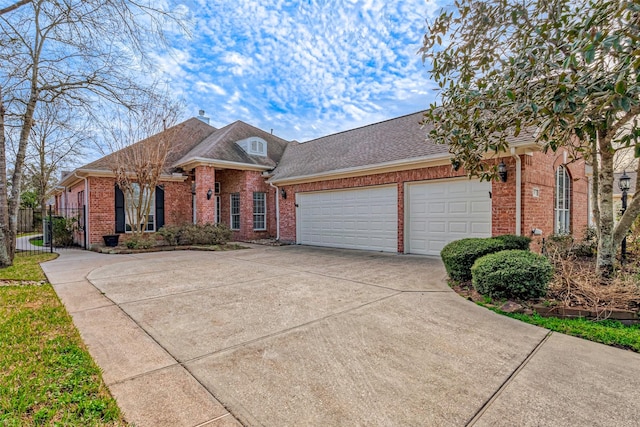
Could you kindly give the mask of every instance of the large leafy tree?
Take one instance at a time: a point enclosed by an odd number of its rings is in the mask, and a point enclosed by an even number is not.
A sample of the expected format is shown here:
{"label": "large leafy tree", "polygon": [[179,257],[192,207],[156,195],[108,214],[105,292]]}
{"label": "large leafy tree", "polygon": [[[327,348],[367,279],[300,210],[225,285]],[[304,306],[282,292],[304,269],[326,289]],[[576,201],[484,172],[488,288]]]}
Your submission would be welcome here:
{"label": "large leafy tree", "polygon": [[508,137],[530,127],[535,127],[537,140],[545,150],[568,149],[574,158],[584,158],[594,167],[594,210],[599,238],[597,264],[600,274],[607,275],[613,271],[616,249],[640,212],[640,194],[636,194],[620,221],[615,225],[612,199],[614,176],[614,158],[619,150],[634,149],[637,158],[640,154],[638,117],[640,112],[640,0],[457,0],[451,9],[442,11],[434,21],[429,23],[422,50],[423,58],[432,65],[431,76],[439,84],[440,101],[429,108],[424,120],[434,125],[430,136],[437,142],[449,144],[453,163],[464,167],[469,174],[489,177],[496,172],[482,161],[490,153],[508,149]]}
{"label": "large leafy tree", "polygon": [[[120,0],[19,0],[0,9],[0,267],[10,265],[14,257],[17,216],[28,145],[32,135],[37,112],[43,105],[55,103],[78,114],[94,115],[93,107],[98,100],[124,106],[131,110],[137,110],[136,100],[154,89],[149,80],[154,70],[147,55],[162,44],[165,32],[182,28],[180,19],[164,10],[166,3],[147,0],[140,1]],[[14,141],[15,153],[7,150]],[[11,176],[7,172],[8,168],[12,169]]]}

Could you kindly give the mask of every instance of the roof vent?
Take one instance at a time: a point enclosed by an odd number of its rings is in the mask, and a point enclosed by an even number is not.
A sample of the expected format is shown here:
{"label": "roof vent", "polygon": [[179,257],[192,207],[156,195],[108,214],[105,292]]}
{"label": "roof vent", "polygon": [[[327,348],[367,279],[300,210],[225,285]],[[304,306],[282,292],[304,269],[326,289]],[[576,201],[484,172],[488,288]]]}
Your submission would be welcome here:
{"label": "roof vent", "polygon": [[197,118],[207,124],[211,123],[210,122],[210,118],[206,116],[205,115],[205,110],[199,110]]}

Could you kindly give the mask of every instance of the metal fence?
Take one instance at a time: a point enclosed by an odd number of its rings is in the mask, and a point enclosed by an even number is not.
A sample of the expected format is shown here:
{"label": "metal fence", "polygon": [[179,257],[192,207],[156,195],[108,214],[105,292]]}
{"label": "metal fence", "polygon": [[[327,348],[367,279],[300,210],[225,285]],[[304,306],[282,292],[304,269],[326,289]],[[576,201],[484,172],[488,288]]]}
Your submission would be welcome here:
{"label": "metal fence", "polygon": [[73,247],[86,248],[85,223],[85,206],[79,207],[56,209],[51,205],[44,214],[40,210],[28,209],[20,209],[18,216],[18,235],[16,241],[16,251],[36,253],[41,252],[54,252],[54,248],[69,248]]}

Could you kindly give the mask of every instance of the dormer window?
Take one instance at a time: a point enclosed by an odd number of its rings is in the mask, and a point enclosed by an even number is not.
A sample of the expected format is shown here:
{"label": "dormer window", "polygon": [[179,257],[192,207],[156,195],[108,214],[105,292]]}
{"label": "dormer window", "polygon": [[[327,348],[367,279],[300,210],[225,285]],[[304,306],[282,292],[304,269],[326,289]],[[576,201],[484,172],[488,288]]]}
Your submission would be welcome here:
{"label": "dormer window", "polygon": [[247,154],[267,157],[267,143],[264,139],[257,137],[252,137],[236,142]]}

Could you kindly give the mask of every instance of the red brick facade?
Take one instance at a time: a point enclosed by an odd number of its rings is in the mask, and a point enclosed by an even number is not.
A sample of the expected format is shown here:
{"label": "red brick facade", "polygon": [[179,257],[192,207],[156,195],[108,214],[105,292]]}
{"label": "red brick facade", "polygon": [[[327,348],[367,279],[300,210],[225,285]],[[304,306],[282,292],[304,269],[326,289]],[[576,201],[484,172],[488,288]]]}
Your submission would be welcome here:
{"label": "red brick facade", "polygon": [[[354,177],[280,186],[287,194],[286,200],[270,186],[260,172],[225,169],[215,169],[209,166],[199,166],[195,168],[195,186],[192,180],[163,182],[164,194],[165,225],[176,225],[193,222],[193,197],[195,197],[196,221],[200,223],[216,223],[216,197],[220,199],[220,217],[217,222],[231,226],[231,194],[238,193],[240,198],[240,227],[234,231],[234,240],[249,240],[277,236],[276,211],[276,196],[280,205],[280,239],[284,242],[296,243],[295,193],[395,184],[397,188],[398,229],[397,250],[404,253],[405,184],[410,182],[460,177],[464,176],[464,171],[453,171],[450,165],[437,166]],[[554,233],[554,220],[555,169],[566,162],[563,152],[546,154],[536,152],[520,156],[522,172],[521,217],[521,234],[530,235],[533,229],[543,230],[542,238]],[[115,194],[113,178],[88,177],[89,244],[101,244],[103,235],[115,233]],[[504,157],[508,175],[507,182],[492,182],[492,235],[516,233],[516,160],[511,157]],[[581,236],[588,223],[588,187],[584,161],[567,164],[571,180],[571,230],[574,235]],[[266,211],[266,230],[254,230],[254,196],[256,192],[265,193]],[[86,190],[84,181],[80,181],[56,199],[59,204],[63,198],[67,207],[76,206],[79,192]],[[220,184],[220,193],[216,194],[215,182]],[[206,199],[209,188],[212,192],[211,199]],[[126,234],[121,237],[121,242],[127,239]],[[535,237],[538,244],[541,238]]]}
{"label": "red brick facade", "polygon": [[[295,194],[299,192],[323,191],[379,185],[397,184],[398,193],[398,244],[397,248],[399,253],[404,253],[404,199],[405,183],[420,181],[465,176],[463,171],[454,172],[449,165],[431,167],[372,175],[281,186],[288,194],[287,199],[280,199],[280,237],[283,242],[296,243]],[[563,152],[545,154],[536,152],[520,156],[522,172],[521,217],[521,235],[530,235],[533,228],[543,230],[543,237],[554,233],[554,211],[555,169],[565,161]],[[516,162],[514,158],[508,157],[503,159],[508,168],[507,182],[492,182],[492,235],[511,234],[516,233]],[[572,179],[571,214],[571,231],[579,237],[587,226],[588,214],[587,180],[585,176],[585,166],[582,160],[567,166]],[[538,197],[533,197],[534,188],[537,189]]]}
{"label": "red brick facade", "polygon": [[[183,182],[175,181],[161,182],[164,192],[165,225],[178,225],[193,222],[193,196],[196,203],[196,222],[201,223],[214,223],[216,219],[216,196],[220,197],[220,223],[230,226],[230,194],[240,193],[241,224],[239,230],[234,230],[234,239],[247,240],[274,237],[276,236],[275,189],[268,184],[259,171],[215,170],[211,167],[197,167],[195,174],[195,195],[192,195],[192,182],[189,178]],[[102,236],[115,233],[115,182],[113,178],[97,177],[87,177],[89,190],[88,211],[89,245],[102,244]],[[253,192],[264,192],[266,200],[266,230],[253,230]],[[79,193],[85,190],[85,182],[81,181],[55,197],[59,207],[76,208]],[[220,194],[215,194],[215,181],[220,183]],[[129,236],[125,233],[120,236],[120,243],[125,242]],[[213,190],[211,198],[207,200],[207,193],[209,189]]]}

